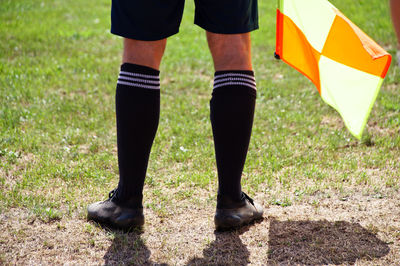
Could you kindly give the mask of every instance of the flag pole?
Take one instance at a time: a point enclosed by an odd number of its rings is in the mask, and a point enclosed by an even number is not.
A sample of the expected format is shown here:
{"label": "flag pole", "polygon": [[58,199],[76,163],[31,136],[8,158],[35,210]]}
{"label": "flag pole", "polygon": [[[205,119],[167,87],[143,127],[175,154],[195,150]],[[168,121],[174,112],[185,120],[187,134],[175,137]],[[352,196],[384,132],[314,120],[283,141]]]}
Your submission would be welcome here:
{"label": "flag pole", "polygon": [[[277,0],[277,9],[280,10],[281,10],[281,0]],[[274,58],[278,60],[282,59],[280,57],[276,52],[275,50],[274,52]],[[278,29],[278,13],[277,15],[277,19],[276,21],[277,25],[276,30]],[[277,36],[276,37],[277,39]]]}

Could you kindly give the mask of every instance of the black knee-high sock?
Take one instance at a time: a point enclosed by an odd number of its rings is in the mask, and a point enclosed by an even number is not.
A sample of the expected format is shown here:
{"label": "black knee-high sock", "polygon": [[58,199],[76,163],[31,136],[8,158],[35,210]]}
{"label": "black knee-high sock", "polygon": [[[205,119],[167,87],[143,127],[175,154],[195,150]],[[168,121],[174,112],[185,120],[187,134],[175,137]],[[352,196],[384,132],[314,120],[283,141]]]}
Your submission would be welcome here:
{"label": "black knee-high sock", "polygon": [[214,88],[210,105],[210,114],[213,132],[219,183],[217,208],[224,208],[229,207],[230,202],[241,202],[241,177],[247,154],[251,133],[253,121],[256,97],[256,86],[253,71],[219,71],[215,73],[214,82]]}
{"label": "black knee-high sock", "polygon": [[121,66],[120,74],[117,82],[116,97],[117,135],[118,157],[119,171],[120,177],[118,187],[118,199],[132,207],[142,207],[142,193],[151,147],[158,127],[160,108],[160,92],[159,71],[148,67],[126,63]]}

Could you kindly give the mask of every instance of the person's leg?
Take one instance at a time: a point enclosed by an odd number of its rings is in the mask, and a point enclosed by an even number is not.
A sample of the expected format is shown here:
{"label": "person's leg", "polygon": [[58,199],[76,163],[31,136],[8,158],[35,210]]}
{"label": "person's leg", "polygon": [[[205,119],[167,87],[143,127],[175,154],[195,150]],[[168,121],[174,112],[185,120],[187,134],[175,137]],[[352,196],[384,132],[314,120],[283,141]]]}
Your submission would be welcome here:
{"label": "person's leg", "polygon": [[155,41],[140,41],[124,38],[124,49],[121,69],[118,80],[116,92],[116,109],[118,156],[120,178],[118,188],[119,197],[125,201],[134,198],[141,203],[142,193],[148,162],[151,147],[157,130],[160,110],[159,68],[166,44],[166,39]]}
{"label": "person's leg", "polygon": [[251,62],[250,33],[236,34],[218,34],[207,32],[207,37],[215,68],[214,87],[210,107],[210,115],[213,132],[217,165],[219,186],[218,191],[217,210],[215,218],[217,229],[236,227],[262,217],[262,207],[254,202],[241,191],[241,177],[246,158],[252,129],[256,97],[256,84]]}
{"label": "person's leg", "polygon": [[213,58],[214,66],[215,71],[234,70],[252,70],[251,51],[251,42],[250,33],[236,34],[221,34],[206,32],[207,36],[208,45]]}
{"label": "person's leg", "polygon": [[210,103],[211,113],[211,120],[213,131],[218,174],[219,186],[218,192],[219,196],[228,196],[234,200],[239,201],[241,196],[241,187],[240,182],[249,143],[253,118],[256,94],[254,77],[251,62],[250,33],[240,34],[218,34],[207,32],[207,38],[209,46],[213,59],[215,71],[213,96]]}
{"label": "person's leg", "polygon": [[400,50],[400,0],[390,0],[390,4],[391,10],[392,19],[395,31],[397,35],[397,49]]}
{"label": "person's leg", "polygon": [[397,54],[396,54],[399,67],[400,67],[400,0],[390,0],[390,4],[392,19],[394,27],[397,37]]}
{"label": "person's leg", "polygon": [[125,229],[135,226],[141,226],[144,222],[142,210],[142,193],[151,147],[157,130],[160,110],[159,67],[166,44],[166,39],[155,41],[141,41],[125,38],[123,57],[116,90],[116,109],[117,131],[118,160],[120,177],[118,187],[110,196],[109,200],[92,204],[88,208],[88,218],[103,223],[107,223],[113,226]]}
{"label": "person's leg", "polygon": [[144,221],[142,203],[142,193],[150,151],[158,126],[160,102],[159,79],[159,67],[166,45],[166,38],[179,32],[179,28],[184,8],[184,0],[152,1],[130,0],[111,0],[111,33],[124,38],[124,50],[121,68],[118,79],[116,93],[117,139],[119,172],[120,176],[118,187],[109,194],[109,199],[103,202],[98,202],[88,206],[88,218],[101,223],[108,223],[115,227],[124,228],[143,225]]}
{"label": "person's leg", "polygon": [[149,67],[158,70],[164,53],[167,41],[166,38],[161,40],[153,41],[143,41],[124,38],[124,47],[122,59],[122,63],[130,63]]}

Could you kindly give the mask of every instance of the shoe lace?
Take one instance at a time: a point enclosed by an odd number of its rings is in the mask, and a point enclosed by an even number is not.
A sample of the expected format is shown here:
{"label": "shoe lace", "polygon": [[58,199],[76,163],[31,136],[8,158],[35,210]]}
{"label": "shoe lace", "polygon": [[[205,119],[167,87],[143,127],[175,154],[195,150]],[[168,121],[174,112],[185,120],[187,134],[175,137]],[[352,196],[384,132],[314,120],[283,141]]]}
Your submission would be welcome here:
{"label": "shoe lace", "polygon": [[246,193],[242,192],[242,194],[246,200],[247,199],[253,206],[254,204],[254,203],[253,199],[249,197]]}
{"label": "shoe lace", "polygon": [[109,192],[109,200],[114,199],[118,199],[118,189],[116,188],[114,189],[113,190]]}

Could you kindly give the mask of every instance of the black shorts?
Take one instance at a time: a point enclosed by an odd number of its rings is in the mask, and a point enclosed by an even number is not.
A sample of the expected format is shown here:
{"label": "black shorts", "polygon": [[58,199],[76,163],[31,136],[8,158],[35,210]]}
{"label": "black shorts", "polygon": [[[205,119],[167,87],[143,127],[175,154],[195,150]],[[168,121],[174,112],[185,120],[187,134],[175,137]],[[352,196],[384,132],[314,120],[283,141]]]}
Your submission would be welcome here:
{"label": "black shorts", "polygon": [[[160,40],[175,34],[179,32],[179,28],[182,17],[184,6],[184,0],[112,0],[111,21],[111,31],[113,34],[132,39],[148,41]],[[229,34],[245,33],[253,30],[258,29],[258,13],[257,0],[195,0],[195,19],[194,23],[206,30],[214,33]]]}

